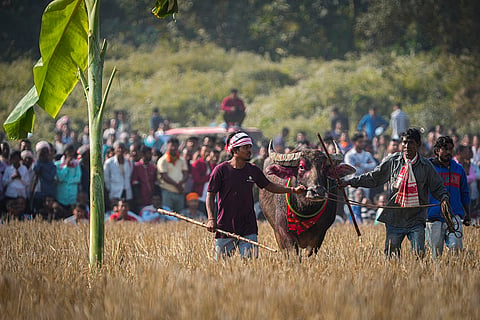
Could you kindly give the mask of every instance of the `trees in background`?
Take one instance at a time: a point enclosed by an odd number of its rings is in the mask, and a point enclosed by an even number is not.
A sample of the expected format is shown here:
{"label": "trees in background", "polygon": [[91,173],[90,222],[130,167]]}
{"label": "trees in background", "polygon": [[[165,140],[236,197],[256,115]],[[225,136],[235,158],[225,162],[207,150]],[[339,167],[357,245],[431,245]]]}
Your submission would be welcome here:
{"label": "trees in background", "polygon": [[436,48],[442,51],[457,54],[478,54],[480,46],[480,34],[476,31],[480,30],[480,21],[478,17],[480,10],[480,2],[473,0],[458,1],[450,0],[422,0],[400,1],[370,0],[366,11],[361,14],[356,22],[356,31],[366,50],[373,51],[380,49],[396,49],[403,53],[408,53],[412,51],[427,51]]}
{"label": "trees in background", "polygon": [[[454,54],[478,54],[480,45],[480,21],[477,17],[480,10],[480,2],[473,0],[411,0],[407,1],[367,0],[281,0],[268,1],[254,0],[243,1],[183,0],[176,22],[170,22],[167,28],[161,28],[150,19],[151,0],[103,0],[102,5],[102,29],[108,38],[118,38],[133,45],[148,44],[154,40],[168,38],[212,42],[227,49],[245,50],[268,55],[274,59],[292,55],[328,59],[343,59],[347,53],[356,52],[393,51],[404,54],[435,49]],[[30,17],[38,17],[48,1],[37,1],[32,5],[28,0],[2,1],[0,15],[0,23],[4,31],[0,36],[0,53],[4,59],[14,59],[19,53],[24,54],[28,46],[33,54],[37,53],[35,33],[31,30],[38,30],[38,21],[34,19],[24,19],[23,11]]]}

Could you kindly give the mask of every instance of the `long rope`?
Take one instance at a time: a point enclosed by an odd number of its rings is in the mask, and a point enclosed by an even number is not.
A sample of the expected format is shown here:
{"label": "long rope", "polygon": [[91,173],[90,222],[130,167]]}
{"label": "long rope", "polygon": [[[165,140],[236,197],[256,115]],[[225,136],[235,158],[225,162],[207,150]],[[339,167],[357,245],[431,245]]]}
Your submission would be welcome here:
{"label": "long rope", "polygon": [[[449,205],[448,209],[448,213],[442,214],[444,216],[445,222],[447,225],[447,234],[453,234],[457,238],[462,238],[462,232],[460,231],[460,227],[458,223],[453,221],[450,217],[451,217],[451,209]],[[404,207],[396,206],[386,206],[363,203],[353,200],[349,200],[349,202],[354,205],[373,209],[377,209],[381,208],[386,209],[404,209]],[[335,202],[340,203],[346,202],[342,199],[338,199],[338,195],[333,193],[328,193],[329,199]],[[408,207],[409,208],[427,208],[431,207],[440,206],[440,204],[426,204],[428,205],[423,205]]]}
{"label": "long rope", "polygon": [[[383,208],[390,209],[404,209],[404,207],[396,206],[386,206],[371,204],[362,203],[354,200],[349,199],[349,202],[358,206],[361,206],[373,209]],[[328,193],[329,197],[331,200],[339,203],[343,203],[346,202],[342,199],[339,199],[338,195],[334,193]],[[441,204],[425,204],[427,205],[423,205],[408,207],[411,208],[425,208],[438,206]]]}

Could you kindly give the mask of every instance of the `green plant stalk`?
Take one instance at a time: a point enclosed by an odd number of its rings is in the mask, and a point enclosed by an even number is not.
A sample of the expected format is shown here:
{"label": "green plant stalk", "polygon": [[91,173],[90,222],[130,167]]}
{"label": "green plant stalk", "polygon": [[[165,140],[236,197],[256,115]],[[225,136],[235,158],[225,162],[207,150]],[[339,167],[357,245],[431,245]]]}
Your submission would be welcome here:
{"label": "green plant stalk", "polygon": [[[102,91],[103,59],[104,55],[100,50],[100,45],[99,41],[100,37],[100,0],[85,0],[87,11],[89,28],[88,43],[88,66],[87,70],[88,92],[87,97],[90,134],[89,138],[90,148],[90,245],[89,251],[90,267],[101,267],[103,262],[104,242],[104,177],[102,153],[102,125],[103,117],[102,98]],[[106,49],[104,45],[102,51]]]}

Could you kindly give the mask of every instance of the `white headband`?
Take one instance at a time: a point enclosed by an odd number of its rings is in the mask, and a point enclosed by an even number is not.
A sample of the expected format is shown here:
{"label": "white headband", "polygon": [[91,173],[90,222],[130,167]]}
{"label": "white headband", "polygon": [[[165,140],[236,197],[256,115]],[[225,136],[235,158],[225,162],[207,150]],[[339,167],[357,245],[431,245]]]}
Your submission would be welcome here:
{"label": "white headband", "polygon": [[236,134],[230,139],[228,146],[228,151],[231,152],[233,148],[242,146],[247,145],[253,145],[251,138],[245,133],[244,132],[240,132]]}

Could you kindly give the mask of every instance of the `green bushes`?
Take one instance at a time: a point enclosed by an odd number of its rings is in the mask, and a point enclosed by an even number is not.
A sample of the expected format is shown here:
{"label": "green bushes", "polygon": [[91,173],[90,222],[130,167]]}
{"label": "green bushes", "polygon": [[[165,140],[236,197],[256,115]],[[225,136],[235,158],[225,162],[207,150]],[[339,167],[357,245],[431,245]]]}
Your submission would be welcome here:
{"label": "green bushes", "polygon": [[[429,127],[439,122],[446,127],[457,127],[460,132],[475,132],[480,121],[475,108],[480,104],[478,90],[480,86],[479,67],[473,58],[431,53],[412,56],[399,56],[382,54],[357,56],[351,56],[345,61],[334,60],[329,62],[295,57],[286,58],[278,62],[251,53],[226,51],[211,44],[199,44],[179,41],[173,44],[165,42],[154,45],[135,48],[122,44],[112,42],[107,53],[106,76],[115,64],[119,71],[109,96],[106,118],[112,117],[114,109],[123,109],[127,111],[133,127],[143,133],[147,132],[150,113],[154,107],[159,107],[162,115],[177,125],[208,125],[215,121],[219,125],[222,120],[219,109],[222,98],[227,95],[231,87],[236,87],[247,105],[247,116],[244,125],[260,127],[268,138],[278,133],[283,126],[291,127],[291,140],[295,131],[304,130],[310,139],[314,139],[316,132],[324,133],[329,127],[329,107],[335,105],[350,118],[352,129],[371,104],[378,105],[379,113],[388,118],[393,103],[401,101],[414,126]],[[19,59],[13,63],[0,63],[0,115],[4,120],[31,84],[33,60]],[[73,120],[74,126],[81,130],[87,118],[86,103],[81,88],[77,87],[58,116],[68,114]],[[37,114],[37,120],[33,139],[53,139],[52,129],[55,121],[40,110]],[[463,121],[467,116],[469,121]]]}

